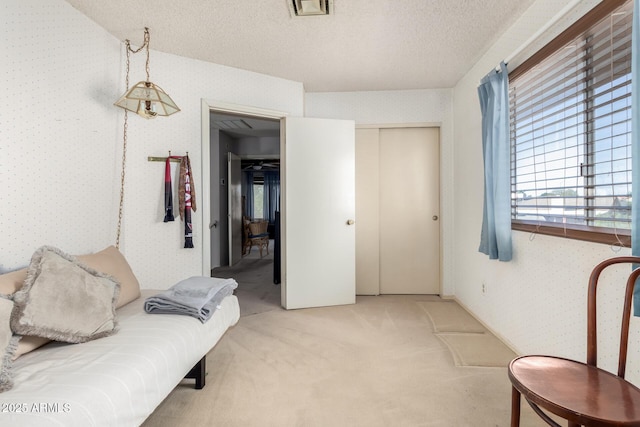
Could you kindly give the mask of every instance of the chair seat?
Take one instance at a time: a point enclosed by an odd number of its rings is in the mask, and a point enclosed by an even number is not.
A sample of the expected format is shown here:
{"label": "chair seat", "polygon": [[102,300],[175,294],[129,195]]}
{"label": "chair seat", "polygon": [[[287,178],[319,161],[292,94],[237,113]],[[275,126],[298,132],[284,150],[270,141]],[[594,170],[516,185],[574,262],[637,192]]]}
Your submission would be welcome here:
{"label": "chair seat", "polygon": [[547,356],[524,356],[514,359],[510,364],[508,373],[512,383],[517,390],[530,401],[549,411],[574,422],[591,426],[640,426],[640,390],[620,377],[587,364],[562,358]]}

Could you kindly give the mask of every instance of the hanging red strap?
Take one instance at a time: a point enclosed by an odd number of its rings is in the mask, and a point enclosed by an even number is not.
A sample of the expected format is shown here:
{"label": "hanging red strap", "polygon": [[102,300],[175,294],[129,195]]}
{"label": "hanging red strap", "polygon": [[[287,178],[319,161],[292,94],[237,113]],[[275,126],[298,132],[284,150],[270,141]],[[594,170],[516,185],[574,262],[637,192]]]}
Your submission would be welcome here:
{"label": "hanging red strap", "polygon": [[164,205],[165,211],[164,222],[174,221],[173,208],[172,185],[171,173],[171,169],[170,164],[171,156],[166,158],[165,165],[164,190]]}

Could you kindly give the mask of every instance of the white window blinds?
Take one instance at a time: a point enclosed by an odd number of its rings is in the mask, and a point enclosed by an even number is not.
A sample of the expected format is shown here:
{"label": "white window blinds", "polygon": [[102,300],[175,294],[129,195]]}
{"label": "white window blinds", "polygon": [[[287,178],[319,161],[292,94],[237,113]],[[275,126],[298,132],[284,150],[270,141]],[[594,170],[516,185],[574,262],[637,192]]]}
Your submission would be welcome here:
{"label": "white window blinds", "polygon": [[631,33],[633,2],[628,1],[612,13],[532,68],[510,81],[510,119],[511,133],[512,219],[517,222],[581,229],[594,227],[611,229],[613,233],[630,228],[631,185]]}

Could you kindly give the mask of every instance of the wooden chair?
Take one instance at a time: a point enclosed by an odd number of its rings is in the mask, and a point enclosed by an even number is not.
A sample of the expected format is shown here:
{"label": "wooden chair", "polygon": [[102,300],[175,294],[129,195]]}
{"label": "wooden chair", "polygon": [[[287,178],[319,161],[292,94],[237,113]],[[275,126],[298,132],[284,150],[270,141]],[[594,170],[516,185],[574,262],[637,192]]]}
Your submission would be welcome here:
{"label": "wooden chair", "polygon": [[251,222],[247,217],[243,216],[242,219],[243,233],[243,237],[242,256],[245,256],[250,251],[251,245],[251,241],[249,240],[249,236],[250,232],[249,227],[250,222]]}
{"label": "wooden chair", "polygon": [[512,402],[511,427],[517,427],[520,423],[521,394],[536,412],[549,425],[559,427],[542,409],[552,413],[568,421],[568,427],[587,426],[640,426],[640,389],[625,380],[625,375],[631,304],[634,285],[640,274],[640,268],[634,269],[627,280],[623,311],[617,375],[612,374],[597,367],[597,355],[596,290],[601,272],[607,267],[616,264],[640,264],[640,257],[628,256],[610,258],[600,263],[593,270],[589,279],[588,298],[587,353],[587,364],[558,357],[533,355],[516,358],[509,365],[508,374],[512,384]]}
{"label": "wooden chair", "polygon": [[269,254],[268,248],[269,244],[269,235],[267,231],[268,222],[263,220],[251,221],[244,219],[244,229],[245,241],[243,245],[243,256],[249,254],[253,246],[257,246],[259,249],[261,259],[263,256],[263,248],[267,249],[265,254]]}

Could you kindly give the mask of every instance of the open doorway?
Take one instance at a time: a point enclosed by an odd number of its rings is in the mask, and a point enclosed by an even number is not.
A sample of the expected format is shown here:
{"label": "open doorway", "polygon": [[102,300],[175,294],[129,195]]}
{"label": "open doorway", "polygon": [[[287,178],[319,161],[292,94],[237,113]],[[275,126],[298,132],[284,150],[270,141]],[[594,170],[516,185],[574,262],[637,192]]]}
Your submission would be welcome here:
{"label": "open doorway", "polygon": [[280,308],[280,269],[279,245],[280,179],[280,120],[210,110],[210,146],[211,233],[211,276],[216,277],[233,277],[239,283],[238,294],[242,295],[241,314],[247,315]]}
{"label": "open doorway", "polygon": [[[350,304],[355,303],[355,164],[355,123],[351,120],[293,117],[281,112],[203,99],[201,103],[202,119],[202,229],[202,275],[210,275],[212,267],[220,266],[220,252],[216,256],[210,252],[221,246],[210,244],[220,239],[220,230],[225,222],[220,220],[218,208],[220,200],[220,183],[212,183],[211,165],[220,165],[219,133],[217,129],[213,132],[217,140],[211,135],[210,112],[279,121],[281,132],[280,142],[281,184],[281,249],[274,252],[281,255],[281,260],[273,264],[281,266],[281,306],[287,310],[314,307]],[[221,179],[218,168],[214,179]]]}

